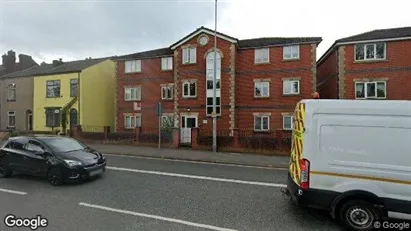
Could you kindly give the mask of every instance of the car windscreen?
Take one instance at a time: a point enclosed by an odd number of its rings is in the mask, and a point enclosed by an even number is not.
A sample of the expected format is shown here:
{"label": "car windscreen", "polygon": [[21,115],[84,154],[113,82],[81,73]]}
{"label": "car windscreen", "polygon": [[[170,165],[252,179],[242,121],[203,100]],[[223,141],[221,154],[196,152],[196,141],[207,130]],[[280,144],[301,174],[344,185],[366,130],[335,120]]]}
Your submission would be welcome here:
{"label": "car windscreen", "polygon": [[77,141],[73,139],[63,138],[50,138],[52,139],[47,139],[42,141],[47,144],[53,151],[58,152],[70,152],[72,151],[86,149],[84,148],[87,148]]}

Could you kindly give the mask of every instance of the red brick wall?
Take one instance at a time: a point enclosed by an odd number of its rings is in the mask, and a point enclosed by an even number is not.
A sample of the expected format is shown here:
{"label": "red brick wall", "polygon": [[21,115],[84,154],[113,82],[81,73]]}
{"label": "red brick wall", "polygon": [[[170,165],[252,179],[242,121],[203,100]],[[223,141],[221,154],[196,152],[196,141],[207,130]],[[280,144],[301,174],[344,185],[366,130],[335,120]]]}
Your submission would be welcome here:
{"label": "red brick wall", "polygon": [[[161,58],[154,58],[152,59],[144,59],[141,61],[142,71],[141,73],[126,74],[124,69],[125,65],[125,61],[118,61],[117,66],[117,128],[118,131],[124,131],[124,118],[123,113],[142,113],[142,119],[143,131],[144,133],[144,128],[155,131],[158,127],[158,119],[155,114],[155,108],[158,102],[161,101],[164,109],[163,113],[173,113],[173,100],[169,101],[161,100],[161,88],[160,84],[173,83],[173,71],[161,71]],[[142,85],[142,100],[137,102],[141,102],[142,110],[140,111],[133,111],[133,103],[124,100],[124,87],[130,85]]]}
{"label": "red brick wall", "polygon": [[[355,62],[354,57],[354,45],[346,46],[345,51],[345,80],[344,78],[346,93],[344,98],[351,99],[355,99],[355,92],[354,79],[362,79],[366,78],[371,80],[375,78],[381,79],[386,77],[387,81],[386,85],[387,91],[387,99],[394,100],[411,100],[411,83],[410,79],[411,73],[411,40],[406,41],[395,41],[386,43],[386,61],[362,62]],[[358,73],[350,73],[350,71],[355,71]]]}
{"label": "red brick wall", "polygon": [[338,59],[337,55],[338,55],[337,49],[334,50],[322,63],[317,66],[317,84],[322,84],[318,87],[318,91],[320,94],[320,98],[325,99],[338,99]]}
{"label": "red brick wall", "polygon": [[[304,98],[310,98],[313,91],[313,73],[312,69],[315,62],[313,64],[313,56],[311,44],[300,45],[300,60],[288,61],[283,60],[283,47],[270,47],[270,64],[254,64],[254,49],[239,50],[237,58],[236,65],[237,76],[236,74],[236,123],[238,128],[242,128],[253,129],[254,119],[253,113],[258,112],[266,113],[271,113],[270,126],[270,130],[282,129],[282,112],[293,112],[297,102]],[[270,98],[254,98],[254,79],[270,79]],[[300,95],[290,96],[283,95],[283,78],[294,78],[296,77],[300,78]]]}
{"label": "red brick wall", "polygon": [[[208,118],[208,122],[205,124],[202,123],[204,118],[206,118],[206,62],[205,55],[214,48],[214,40],[213,36],[208,35],[210,41],[204,46],[199,45],[197,39],[203,34],[200,34],[175,49],[178,51],[178,74],[179,78],[178,85],[179,89],[178,96],[178,105],[180,113],[187,113],[189,107],[191,112],[195,112],[199,113],[198,120],[199,125],[201,128],[210,129],[212,128],[212,121],[211,117]],[[230,61],[230,48],[231,42],[217,38],[217,48],[222,52],[221,75],[221,117],[219,117],[217,121],[219,129],[229,129],[229,109],[228,107],[229,103],[230,75],[229,71]],[[197,97],[194,99],[189,99],[183,98],[182,86],[182,82],[188,79],[197,79]],[[182,64],[182,47],[187,45],[196,45],[197,55],[196,64]],[[181,123],[179,121],[179,126],[181,127]],[[179,120],[182,118],[179,115]]]}

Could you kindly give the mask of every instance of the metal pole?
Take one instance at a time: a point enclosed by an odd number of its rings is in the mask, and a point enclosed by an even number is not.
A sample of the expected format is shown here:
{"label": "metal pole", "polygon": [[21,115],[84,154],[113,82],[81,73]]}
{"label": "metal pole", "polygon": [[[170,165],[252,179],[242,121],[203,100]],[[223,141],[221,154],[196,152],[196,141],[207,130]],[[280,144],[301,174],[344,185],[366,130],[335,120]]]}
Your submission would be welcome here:
{"label": "metal pole", "polygon": [[213,152],[216,153],[217,151],[217,129],[216,122],[217,124],[216,117],[217,116],[216,109],[216,80],[217,69],[216,71],[217,65],[216,55],[217,49],[217,0],[215,0],[215,22],[214,41],[214,63],[213,86],[213,145],[212,143],[213,148]]}
{"label": "metal pole", "polygon": [[161,102],[159,102],[157,108],[158,106],[158,120],[159,126],[158,133],[159,131],[158,145],[159,150],[161,147],[161,120],[162,116],[161,118],[162,113],[161,108]]}

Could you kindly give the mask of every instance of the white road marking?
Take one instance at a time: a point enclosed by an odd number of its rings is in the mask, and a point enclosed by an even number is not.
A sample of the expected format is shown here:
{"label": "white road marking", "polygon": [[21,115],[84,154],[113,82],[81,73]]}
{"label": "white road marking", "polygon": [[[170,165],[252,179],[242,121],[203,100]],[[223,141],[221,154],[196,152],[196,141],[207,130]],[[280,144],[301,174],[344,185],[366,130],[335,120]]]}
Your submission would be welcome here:
{"label": "white road marking", "polygon": [[197,223],[182,220],[173,218],[169,218],[155,215],[141,213],[130,211],[119,209],[112,208],[104,206],[96,205],[80,202],[79,205],[82,206],[98,209],[114,212],[125,214],[142,217],[150,218],[160,220],[177,223],[186,225],[194,227],[204,228],[213,230],[222,231],[235,231],[237,230],[231,229],[223,228],[215,226]]}
{"label": "white road marking", "polygon": [[123,171],[139,173],[150,174],[167,176],[178,177],[189,178],[194,179],[207,180],[224,182],[235,183],[254,185],[264,186],[275,187],[286,187],[286,185],[284,184],[271,183],[265,182],[247,181],[231,179],[221,178],[210,177],[194,175],[189,175],[173,173],[163,172],[151,171],[135,169],[116,167],[107,166],[106,168],[112,170]]}
{"label": "white road marking", "polygon": [[0,188],[0,192],[10,193],[13,194],[21,195],[25,195],[28,193],[24,192],[18,191],[6,189]]}
{"label": "white road marking", "polygon": [[233,167],[250,168],[263,169],[274,170],[287,171],[289,167],[269,167],[255,166],[247,165],[235,164],[215,163],[202,161],[188,160],[169,159],[165,158],[155,157],[133,156],[133,155],[113,154],[105,154],[106,156],[121,157],[129,158],[146,159],[153,160],[166,161],[170,161],[188,163],[202,164],[215,165],[228,166]]}

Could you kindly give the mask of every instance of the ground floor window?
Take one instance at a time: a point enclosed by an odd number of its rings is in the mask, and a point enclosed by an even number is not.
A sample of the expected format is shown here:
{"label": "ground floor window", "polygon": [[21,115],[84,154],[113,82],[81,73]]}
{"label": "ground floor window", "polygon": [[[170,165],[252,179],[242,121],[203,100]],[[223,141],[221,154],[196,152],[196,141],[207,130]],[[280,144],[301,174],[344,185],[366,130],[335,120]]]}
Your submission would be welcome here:
{"label": "ground floor window", "polygon": [[292,130],[293,128],[293,126],[294,116],[286,115],[288,116],[283,116],[283,130]]}
{"label": "ground floor window", "polygon": [[124,124],[126,129],[133,129],[137,127],[141,127],[141,115],[125,115],[124,118]]}
{"label": "ground floor window", "polygon": [[[207,97],[207,115],[212,115],[213,109],[213,97]],[[220,97],[216,97],[216,114],[219,115],[221,114],[221,106]]]}
{"label": "ground floor window", "polygon": [[161,125],[163,128],[167,128],[174,127],[174,116],[162,116],[161,119]]}
{"label": "ground floor window", "polygon": [[49,127],[59,127],[60,125],[60,109],[58,108],[47,108],[46,111],[46,126]]}
{"label": "ground floor window", "polygon": [[254,130],[257,131],[268,131],[269,129],[269,125],[270,117],[267,115],[262,115],[260,116],[254,116]]}
{"label": "ground floor window", "polygon": [[8,127],[15,127],[16,121],[16,117],[15,117],[16,115],[14,111],[9,111],[8,114]]}
{"label": "ground floor window", "polygon": [[355,89],[356,95],[355,95],[357,99],[363,99],[382,98],[386,98],[386,82],[384,81],[375,81],[371,82],[359,82],[355,83]]}

